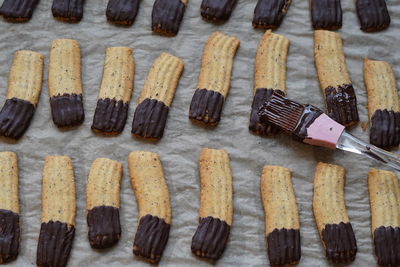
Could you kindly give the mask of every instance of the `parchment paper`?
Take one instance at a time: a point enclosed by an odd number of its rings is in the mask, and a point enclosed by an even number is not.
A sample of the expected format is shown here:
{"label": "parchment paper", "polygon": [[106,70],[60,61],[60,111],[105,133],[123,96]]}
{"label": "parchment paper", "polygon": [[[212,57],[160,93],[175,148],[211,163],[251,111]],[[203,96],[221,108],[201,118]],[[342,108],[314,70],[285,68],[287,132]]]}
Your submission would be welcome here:
{"label": "parchment paper", "polygon": [[[44,81],[40,101],[30,128],[22,139],[14,144],[1,140],[0,149],[18,152],[20,176],[21,227],[22,231],[19,259],[8,266],[30,266],[36,264],[36,249],[40,226],[41,204],[41,174],[45,156],[51,154],[67,154],[73,159],[77,193],[76,234],[68,266],[144,266],[148,264],[132,256],[132,244],[137,225],[137,206],[130,184],[126,158],[132,150],[150,150],[160,154],[170,192],[173,215],[170,237],[161,262],[161,266],[206,266],[210,264],[193,257],[190,250],[191,239],[198,225],[199,185],[197,162],[201,147],[222,148],[229,152],[234,182],[234,221],[227,248],[217,266],[255,266],[268,265],[264,233],[264,215],[260,199],[259,184],[262,167],[266,164],[278,164],[291,169],[300,214],[302,255],[299,266],[328,266],[316,228],[311,207],[314,169],[318,160],[339,164],[347,169],[345,194],[348,211],[356,236],[358,247],[357,257],[352,266],[376,266],[371,237],[367,176],[368,169],[378,164],[362,157],[338,151],[334,152],[294,142],[288,136],[280,135],[274,138],[262,138],[249,133],[248,128],[253,86],[253,68],[257,44],[263,32],[252,28],[251,23],[256,1],[240,0],[228,23],[216,26],[202,20],[200,14],[200,0],[190,0],[177,38],[169,38],[151,34],[151,14],[153,1],[143,0],[134,25],[128,28],[116,27],[106,22],[105,11],[108,0],[86,0],[83,20],[78,24],[68,24],[54,20],[51,13],[51,0],[41,0],[31,21],[25,24],[13,24],[0,20],[0,104],[4,102],[7,84],[7,78],[14,51],[21,49],[32,49],[45,55]],[[221,122],[216,129],[210,130],[192,124],[188,119],[188,110],[197,82],[203,46],[208,37],[216,30],[235,35],[242,41],[234,63],[230,93],[225,104]],[[107,157],[124,163],[124,174],[121,187],[121,212],[122,236],[117,246],[105,251],[92,250],[88,244],[85,205],[85,185],[91,162],[98,157]],[[59,131],[52,122],[48,97],[47,76],[50,42],[57,38],[75,38],[81,43],[84,93],[85,123],[74,130]],[[162,140],[155,144],[133,139],[130,133],[134,110],[148,71],[153,61],[164,50],[182,58],[185,63],[185,70],[178,86]],[[136,67],[134,91],[124,133],[117,137],[104,137],[96,135],[90,130],[102,74],[105,49],[111,46],[128,46],[133,48]],[[392,20],[389,31],[369,35],[360,31],[353,1],[343,1],[343,28],[339,31],[344,39],[346,60],[358,99],[358,105],[361,121],[367,121],[366,96],[362,74],[363,57],[388,61],[392,64],[396,75],[400,81],[399,41],[400,1],[387,1]],[[313,57],[313,43],[308,1],[294,0],[278,32],[290,39],[287,74],[287,91],[289,97],[323,107],[323,100],[316,75]],[[368,142],[368,131],[363,132],[359,124],[352,132]]]}

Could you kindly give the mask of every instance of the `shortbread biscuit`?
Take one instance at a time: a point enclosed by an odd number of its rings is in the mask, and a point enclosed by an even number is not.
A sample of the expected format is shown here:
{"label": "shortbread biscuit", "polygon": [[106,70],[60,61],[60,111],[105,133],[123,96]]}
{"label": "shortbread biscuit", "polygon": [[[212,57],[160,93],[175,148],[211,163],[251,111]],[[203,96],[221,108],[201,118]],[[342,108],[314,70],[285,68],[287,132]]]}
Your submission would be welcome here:
{"label": "shortbread biscuit", "polygon": [[42,207],[41,226],[37,250],[37,266],[66,266],[72,246],[75,233],[76,199],[74,176],[73,168],[71,159],[67,156],[47,156],[44,165],[42,183]]}
{"label": "shortbread biscuit", "polygon": [[341,0],[311,0],[310,5],[311,9],[311,13],[312,25],[315,30],[323,29],[324,30],[336,30],[342,27],[342,15]]}
{"label": "shortbread biscuit", "polygon": [[357,13],[360,23],[360,29],[366,32],[374,32],[383,30],[389,27],[391,21],[389,13],[386,4],[386,0],[356,0],[356,9]]}
{"label": "shortbread biscuit", "polygon": [[236,37],[226,35],[220,32],[214,32],[209,38],[204,48],[200,73],[197,88],[191,102],[189,114],[189,118],[193,121],[196,121],[213,126],[217,125],[220,121],[223,105],[229,91],[234,57],[239,46],[240,42]]}
{"label": "shortbread biscuit", "polygon": [[53,0],[52,9],[52,13],[55,18],[63,21],[72,22],[78,22],[82,19],[83,15],[83,9],[85,0]]}
{"label": "shortbread biscuit", "polygon": [[168,189],[164,175],[162,165],[158,154],[144,151],[135,151],[130,153],[128,159],[132,188],[134,189],[139,211],[139,222],[133,246],[133,253],[152,263],[158,263],[160,260],[169,237],[170,226],[171,222],[171,209]]}
{"label": "shortbread biscuit", "polygon": [[199,161],[199,169],[201,189],[200,196],[199,225],[192,239],[191,250],[196,256],[213,260],[219,260],[226,247],[229,236],[232,223],[233,212],[232,193],[232,179],[229,156],[226,151],[213,149],[203,148],[201,151]]}
{"label": "shortbread biscuit", "polygon": [[288,10],[292,0],[258,0],[257,4],[254,11],[254,15],[253,19],[252,24],[254,28],[275,29],[279,27],[283,20]]}
{"label": "shortbread biscuit", "polygon": [[13,152],[0,152],[0,264],[11,262],[17,258],[19,250],[20,236],[19,213],[18,175],[18,166],[17,155]]}
{"label": "shortbread biscuit", "polygon": [[139,7],[141,0],[109,0],[107,7],[106,14],[107,19],[108,21],[118,25],[125,25],[129,26],[132,25],[136,17]]}
{"label": "shortbread biscuit", "polygon": [[43,55],[29,50],[20,50],[15,53],[9,75],[8,82],[7,99],[0,113],[0,135],[14,139],[20,139],[29,126],[38,102],[42,85],[43,61],[44,60]]}
{"label": "shortbread biscuit", "polygon": [[91,127],[94,131],[103,133],[104,134],[118,134],[122,132],[127,118],[129,105],[133,89],[134,73],[134,62],[132,49],[127,47],[110,47],[112,48],[107,48],[104,66],[103,76],[96,109]]}
{"label": "shortbread biscuit", "polygon": [[300,225],[298,209],[292,183],[290,170],[279,166],[270,166],[266,165],[263,169],[261,179],[261,194],[265,215],[265,223],[266,227],[265,234],[267,242],[269,262],[271,266],[279,266],[287,264],[294,264],[299,262],[301,256],[300,233]]}
{"label": "shortbread biscuit", "polygon": [[83,91],[81,77],[81,65],[80,44],[75,40],[67,39],[52,40],[50,55],[48,77],[48,84],[51,110],[53,122],[59,127],[67,127],[79,125],[84,121],[84,110],[82,96]]}
{"label": "shortbread biscuit", "polygon": [[368,186],[371,210],[372,232],[378,264],[381,266],[400,266],[400,186],[396,174],[392,172],[371,168],[368,174]]}
{"label": "shortbread biscuit", "polygon": [[3,16],[5,20],[12,22],[25,22],[30,20],[35,9],[39,1],[40,0],[5,0],[0,8],[0,15],[2,15]]}
{"label": "shortbread biscuit", "polygon": [[162,53],[154,62],[149,72],[143,87],[141,95],[139,99],[139,104],[136,108],[132,125],[132,134],[137,137],[153,139],[158,139],[162,138],[170,107],[172,103],[178,82],[184,68],[184,62],[179,58],[167,53]]}
{"label": "shortbread biscuit", "polygon": [[93,163],[90,170],[86,188],[86,198],[87,222],[89,230],[88,235],[89,242],[92,248],[100,249],[109,248],[117,243],[121,234],[121,229],[119,216],[120,200],[120,182],[122,175],[122,164],[116,161],[105,158],[97,158]]}
{"label": "shortbread biscuit", "polygon": [[208,21],[220,23],[225,22],[229,19],[234,8],[236,6],[237,0],[217,0],[219,1],[211,0],[202,0],[201,7],[201,16]]}
{"label": "shortbread biscuit", "polygon": [[339,34],[334,32],[322,30],[318,30],[314,32],[314,50],[315,62],[321,89],[324,96],[328,115],[337,122],[346,126],[350,126],[358,123],[359,119],[356,96],[348,72],[343,51],[342,40]]}
{"label": "shortbread biscuit", "polygon": [[274,134],[278,132],[277,128],[269,124],[261,123],[258,115],[258,111],[266,101],[268,101],[274,91],[283,95],[285,95],[286,85],[286,65],[289,42],[287,38],[281,35],[275,34],[268,30],[261,38],[258,47],[255,61],[254,80],[254,87],[253,91],[254,95],[250,118],[249,130],[256,134],[265,135]]}
{"label": "shortbread biscuit", "polygon": [[335,263],[344,263],[354,261],[357,251],[357,246],[355,236],[346,210],[344,195],[344,191],[345,169],[341,166],[319,162],[316,167],[314,181],[313,209],[316,223],[324,248],[325,247],[327,259]]}
{"label": "shortbread biscuit", "polygon": [[180,25],[184,15],[188,0],[156,0],[154,3],[152,13],[152,31],[161,34],[170,36],[174,36],[178,33]]}
{"label": "shortbread biscuit", "polygon": [[400,106],[395,77],[391,67],[387,62],[370,60],[367,57],[364,61],[364,79],[368,95],[368,110],[371,128],[370,133],[370,143],[381,148],[388,148],[398,146],[400,142]]}

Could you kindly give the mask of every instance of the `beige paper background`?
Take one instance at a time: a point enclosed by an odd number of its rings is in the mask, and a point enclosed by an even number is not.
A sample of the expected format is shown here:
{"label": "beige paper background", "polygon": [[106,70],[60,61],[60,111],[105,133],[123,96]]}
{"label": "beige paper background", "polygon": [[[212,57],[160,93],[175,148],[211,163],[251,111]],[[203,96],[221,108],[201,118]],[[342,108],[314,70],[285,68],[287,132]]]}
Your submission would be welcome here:
{"label": "beige paper background", "polygon": [[[31,49],[45,54],[45,68],[43,88],[37,110],[30,128],[22,139],[14,145],[1,140],[0,149],[18,152],[20,172],[21,226],[22,230],[19,259],[7,266],[30,266],[36,263],[36,249],[40,226],[41,202],[41,173],[45,156],[51,154],[67,154],[73,159],[76,177],[77,205],[76,235],[68,266],[147,266],[132,255],[132,244],[137,225],[137,205],[130,185],[127,164],[128,153],[133,150],[148,150],[160,153],[170,191],[173,215],[170,237],[161,262],[161,266],[205,266],[209,264],[194,257],[190,250],[191,239],[197,227],[199,183],[196,161],[201,147],[224,148],[229,152],[234,179],[234,215],[233,226],[227,248],[217,266],[255,266],[268,265],[264,234],[264,219],[259,190],[259,179],[263,164],[278,164],[291,169],[300,212],[302,256],[299,266],[328,266],[315,225],[311,207],[313,173],[317,160],[340,164],[347,169],[346,198],[349,215],[357,238],[358,254],[352,266],[374,266],[376,262],[372,247],[366,173],[375,163],[359,156],[338,151],[334,152],[298,143],[283,135],[272,138],[262,138],[249,133],[248,126],[252,96],[254,56],[262,31],[252,29],[251,22],[256,1],[240,0],[228,23],[217,26],[202,21],[199,10],[201,0],[190,0],[177,38],[158,37],[151,32],[151,13],[153,1],[143,0],[134,25],[128,28],[117,27],[107,23],[105,15],[107,0],[86,0],[83,20],[78,24],[68,24],[56,21],[51,17],[51,0],[41,0],[31,21],[25,24],[9,24],[0,19],[0,101],[2,106],[6,93],[7,77],[14,52],[19,49]],[[216,129],[210,130],[193,125],[188,119],[188,110],[197,81],[203,46],[209,35],[217,30],[236,35],[242,41],[234,63],[231,90],[224,107],[222,121]],[[123,163],[124,169],[121,190],[121,212],[122,236],[117,246],[102,252],[91,249],[88,242],[85,208],[85,185],[91,162],[98,157],[108,157]],[[47,89],[47,75],[50,41],[57,38],[76,38],[81,44],[85,112],[86,118],[83,125],[73,130],[59,131],[51,120]],[[156,144],[135,140],[130,134],[134,110],[147,73],[154,59],[164,50],[182,58],[186,64],[169,116],[163,139]],[[111,46],[128,46],[133,48],[136,65],[134,90],[125,131],[119,137],[104,137],[96,135],[90,130],[102,73],[105,49]],[[392,22],[390,29],[381,33],[367,34],[360,31],[353,1],[342,1],[343,12],[343,27],[339,32],[343,35],[346,59],[358,99],[359,112],[362,121],[367,121],[366,96],[362,74],[362,63],[365,56],[388,61],[393,65],[396,76],[400,79],[399,43],[400,2],[388,1]],[[297,0],[292,3],[282,25],[276,32],[290,38],[287,75],[287,92],[290,97],[322,107],[322,99],[314,67],[312,31],[307,1]],[[369,132],[362,132],[359,124],[352,132],[367,141]]]}

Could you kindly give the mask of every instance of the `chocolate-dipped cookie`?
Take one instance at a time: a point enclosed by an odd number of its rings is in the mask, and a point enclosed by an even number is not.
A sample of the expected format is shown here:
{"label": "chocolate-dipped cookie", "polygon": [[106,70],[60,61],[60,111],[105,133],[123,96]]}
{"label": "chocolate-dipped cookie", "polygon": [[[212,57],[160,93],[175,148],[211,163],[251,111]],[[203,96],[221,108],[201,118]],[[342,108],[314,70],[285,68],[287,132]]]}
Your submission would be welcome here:
{"label": "chocolate-dipped cookie", "polygon": [[141,0],[109,0],[106,11],[106,16],[108,21],[118,25],[126,25],[128,26],[132,25],[136,17],[139,7]]}
{"label": "chocolate-dipped cookie", "polygon": [[3,16],[5,20],[12,22],[26,22],[30,20],[35,9],[39,1],[40,0],[5,0],[0,8],[0,15],[2,15]]}
{"label": "chocolate-dipped cookie", "polygon": [[205,148],[201,150],[199,161],[199,169],[201,189],[200,196],[199,223],[198,227],[192,239],[191,250],[196,256],[212,260],[218,260],[222,255],[226,247],[229,238],[233,215],[232,190],[232,177],[229,157],[226,151]]}
{"label": "chocolate-dipped cookie", "polygon": [[208,21],[220,23],[225,22],[229,19],[234,8],[236,6],[237,0],[202,0],[201,7],[201,16]]}
{"label": "chocolate-dipped cookie", "polygon": [[133,252],[136,256],[140,256],[151,263],[158,263],[161,259],[163,252],[168,240],[171,222],[171,208],[168,187],[165,179],[161,162],[158,154],[144,151],[135,151],[130,153],[128,159],[130,174],[132,188],[134,189],[139,211],[139,224],[136,233],[133,246]]}
{"label": "chocolate-dipped cookie", "polygon": [[167,53],[162,53],[154,62],[149,72],[143,87],[139,100],[139,104],[135,111],[132,126],[132,134],[137,137],[157,140],[162,138],[168,115],[170,106],[171,106],[178,83],[184,67],[183,61],[177,57]]}
{"label": "chocolate-dipped cookie", "polygon": [[4,136],[16,140],[22,137],[28,128],[35,111],[38,103],[42,85],[43,61],[44,60],[43,55],[29,50],[20,50],[15,53],[9,75],[8,86],[6,101],[0,112],[0,136]]}
{"label": "chocolate-dipped cookie", "polygon": [[115,135],[121,133],[124,128],[128,113],[129,104],[133,90],[134,68],[133,49],[126,47],[110,47],[112,48],[107,48],[104,66],[103,77],[98,98],[97,106],[95,112],[92,125],[91,127],[93,131],[105,134],[106,135]]}
{"label": "chocolate-dipped cookie", "polygon": [[152,13],[152,31],[161,34],[165,35],[174,36],[178,33],[179,29],[187,4],[187,0],[156,0],[154,3]]}
{"label": "chocolate-dipped cookie", "polygon": [[122,164],[113,160],[105,158],[97,158],[92,165],[89,174],[86,189],[86,207],[87,213],[88,235],[89,242],[92,248],[101,249],[109,248],[117,243],[121,235],[121,228],[119,216],[120,200],[120,182],[122,175]]}
{"label": "chocolate-dipped cookie", "polygon": [[383,30],[389,27],[391,20],[386,4],[386,0],[356,0],[356,9],[360,24],[360,29],[366,32],[374,32]]}
{"label": "chocolate-dipped cookie", "polygon": [[286,83],[286,61],[289,44],[289,40],[285,37],[281,35],[275,34],[267,30],[260,40],[258,47],[255,61],[253,99],[251,110],[249,129],[252,132],[261,135],[268,135],[277,133],[278,129],[267,123],[261,123],[258,113],[263,104],[269,99],[274,91],[285,95]]}
{"label": "chocolate-dipped cookie", "polygon": [[341,0],[311,0],[310,4],[311,10],[311,16],[313,29],[316,30],[322,29],[323,30],[336,30],[342,27],[342,15]]}
{"label": "chocolate-dipped cookie", "polygon": [[83,15],[83,9],[85,0],[53,0],[52,11],[53,16],[57,19],[64,21],[71,22],[78,22],[82,19]]}

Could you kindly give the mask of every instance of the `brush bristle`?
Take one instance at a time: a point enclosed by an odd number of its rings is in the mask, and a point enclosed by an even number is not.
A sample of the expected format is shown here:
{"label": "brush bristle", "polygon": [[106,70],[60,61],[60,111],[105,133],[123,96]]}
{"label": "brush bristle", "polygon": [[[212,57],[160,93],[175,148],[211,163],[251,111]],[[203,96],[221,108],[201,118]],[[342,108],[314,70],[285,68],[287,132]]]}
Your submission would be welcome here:
{"label": "brush bristle", "polygon": [[262,122],[267,122],[272,124],[276,126],[281,129],[281,130],[290,134],[293,132],[299,121],[303,113],[305,106],[294,101],[288,99],[274,92],[271,97],[261,108],[258,114]]}

